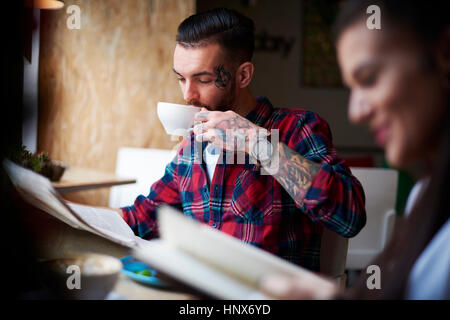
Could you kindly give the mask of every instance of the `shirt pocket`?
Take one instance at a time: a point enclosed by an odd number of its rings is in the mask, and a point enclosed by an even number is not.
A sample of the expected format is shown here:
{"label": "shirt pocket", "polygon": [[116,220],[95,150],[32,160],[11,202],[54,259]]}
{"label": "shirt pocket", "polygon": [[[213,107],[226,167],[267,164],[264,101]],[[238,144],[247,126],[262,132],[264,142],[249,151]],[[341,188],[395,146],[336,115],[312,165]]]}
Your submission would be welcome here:
{"label": "shirt pocket", "polygon": [[231,202],[231,208],[234,214],[247,220],[255,221],[263,219],[274,214],[273,205],[273,177],[269,175],[261,175],[259,169],[255,166],[253,169],[245,170],[237,176]]}

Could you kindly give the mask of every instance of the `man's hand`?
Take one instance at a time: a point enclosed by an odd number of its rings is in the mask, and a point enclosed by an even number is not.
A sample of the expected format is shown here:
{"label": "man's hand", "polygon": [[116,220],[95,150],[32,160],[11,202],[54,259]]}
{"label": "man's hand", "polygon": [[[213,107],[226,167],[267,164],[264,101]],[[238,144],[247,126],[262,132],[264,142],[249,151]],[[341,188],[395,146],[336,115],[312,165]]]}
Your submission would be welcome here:
{"label": "man's hand", "polygon": [[104,209],[109,209],[117,212],[120,216],[121,217],[123,218],[123,213],[121,209],[119,208],[106,208]]}
{"label": "man's hand", "polygon": [[252,142],[256,141],[257,136],[260,135],[268,136],[269,134],[266,129],[258,126],[254,124],[250,121],[236,113],[232,111],[220,112],[222,111],[209,111],[204,107],[200,112],[196,114],[195,119],[199,124],[195,125],[193,130],[197,141],[207,141],[219,147],[224,150],[248,152]]}

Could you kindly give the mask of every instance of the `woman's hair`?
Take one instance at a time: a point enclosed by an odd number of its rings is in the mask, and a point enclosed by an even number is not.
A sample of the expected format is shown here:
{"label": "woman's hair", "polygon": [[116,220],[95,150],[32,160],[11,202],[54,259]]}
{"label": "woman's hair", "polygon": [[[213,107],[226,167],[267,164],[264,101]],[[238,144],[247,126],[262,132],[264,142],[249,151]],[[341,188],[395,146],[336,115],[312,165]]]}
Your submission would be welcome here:
{"label": "woman's hair", "polygon": [[177,43],[186,47],[200,47],[212,43],[216,43],[222,46],[226,51],[229,57],[240,63],[251,61],[254,49],[254,22],[249,18],[234,10],[222,8],[218,8],[192,15],[186,19],[179,25],[176,38]]}
{"label": "woman's hair", "polygon": [[367,8],[372,5],[377,5],[380,9],[381,29],[394,27],[395,28],[403,27],[411,31],[420,38],[422,42],[429,44],[434,42],[439,38],[440,34],[448,24],[449,20],[450,1],[434,0],[425,1],[421,0],[348,0],[341,9],[336,19],[333,32],[333,37],[336,41],[342,33],[349,27],[355,23],[367,20],[372,13],[367,13]]}
{"label": "woman's hair", "polygon": [[346,29],[357,23],[363,22],[365,23],[372,13],[367,13],[367,8],[372,5],[377,5],[380,9],[381,30],[389,33],[394,30],[407,31],[415,35],[416,39],[423,44],[423,61],[421,61],[428,70],[433,70],[436,66],[436,61],[431,53],[433,46],[440,37],[445,29],[449,24],[450,1],[442,0],[430,0],[426,1],[420,0],[347,0],[335,20],[332,36],[336,44],[337,42]]}
{"label": "woman's hair", "polygon": [[[363,271],[361,277],[357,283],[343,294],[340,298],[361,299],[400,299],[405,298],[405,291],[410,272],[415,262],[437,232],[450,217],[448,198],[448,190],[450,190],[450,131],[449,92],[445,96],[446,110],[445,116],[442,120],[444,131],[438,154],[428,186],[414,207],[407,219],[400,219],[389,242],[383,251],[371,264],[380,266],[381,275],[381,290],[374,289],[369,290],[367,286],[367,278],[370,276]],[[376,4],[381,8],[381,24],[391,28],[409,31],[416,35],[419,42],[425,49],[433,46],[449,25],[449,1],[420,1],[388,0],[384,1],[370,0],[349,0],[338,16],[334,35],[336,40],[349,27],[367,17],[366,9],[369,5]],[[423,112],[427,112],[425,107]]]}

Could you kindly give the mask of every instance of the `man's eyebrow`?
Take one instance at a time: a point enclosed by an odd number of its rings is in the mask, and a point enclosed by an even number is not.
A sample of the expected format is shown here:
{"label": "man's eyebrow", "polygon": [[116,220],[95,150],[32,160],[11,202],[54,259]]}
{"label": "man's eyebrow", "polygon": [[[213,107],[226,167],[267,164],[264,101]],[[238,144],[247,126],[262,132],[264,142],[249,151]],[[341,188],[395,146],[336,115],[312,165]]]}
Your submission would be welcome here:
{"label": "man's eyebrow", "polygon": [[203,72],[195,73],[193,76],[195,77],[205,75],[211,75],[209,76],[213,75],[212,73],[205,71],[201,71]]}
{"label": "man's eyebrow", "polygon": [[173,72],[180,76],[183,76],[179,73],[178,73],[173,67]]}
{"label": "man's eyebrow", "polygon": [[[201,71],[203,72],[200,72],[193,74],[193,77],[196,77],[204,75],[212,76],[213,74],[209,72],[205,71]],[[174,73],[175,73],[181,77],[183,77],[182,75],[173,68]]]}

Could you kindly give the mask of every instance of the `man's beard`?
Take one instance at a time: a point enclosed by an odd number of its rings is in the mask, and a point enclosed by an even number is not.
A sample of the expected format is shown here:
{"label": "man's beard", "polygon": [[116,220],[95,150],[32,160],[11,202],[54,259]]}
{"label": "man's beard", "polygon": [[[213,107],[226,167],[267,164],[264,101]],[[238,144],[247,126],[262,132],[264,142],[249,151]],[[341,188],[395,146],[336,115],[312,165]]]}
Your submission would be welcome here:
{"label": "man's beard", "polygon": [[222,98],[219,101],[216,106],[211,106],[203,104],[199,101],[193,100],[195,101],[187,101],[187,104],[199,107],[203,107],[211,111],[225,111],[232,110],[235,105],[236,96],[235,91],[235,87],[236,85],[234,81],[230,81],[231,84],[230,87],[224,90]]}

